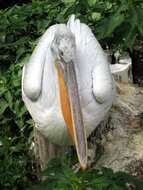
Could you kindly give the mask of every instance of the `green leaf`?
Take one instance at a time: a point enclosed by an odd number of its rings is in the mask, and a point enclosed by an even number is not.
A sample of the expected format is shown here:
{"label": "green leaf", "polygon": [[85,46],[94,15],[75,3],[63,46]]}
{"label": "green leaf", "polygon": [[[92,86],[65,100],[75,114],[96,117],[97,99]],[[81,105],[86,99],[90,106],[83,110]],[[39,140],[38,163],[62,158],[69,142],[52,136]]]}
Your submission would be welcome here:
{"label": "green leaf", "polygon": [[136,28],[132,26],[133,27],[130,27],[129,31],[123,40],[124,40],[125,47],[130,48],[132,47],[134,43],[137,36],[137,28]]}
{"label": "green leaf", "polygon": [[77,1],[75,0],[62,0],[62,2],[66,4],[69,3],[75,3]]}
{"label": "green leaf", "polygon": [[87,1],[90,7],[91,5],[91,7],[94,6],[96,4],[97,0],[87,0]]}
{"label": "green leaf", "polygon": [[138,19],[138,23],[137,26],[138,30],[140,33],[141,35],[143,32],[143,20],[140,18],[143,18],[143,6],[142,9],[139,7],[137,7],[136,10],[137,15]]}
{"label": "green leaf", "polygon": [[4,99],[0,99],[0,115],[3,114],[6,109],[9,105],[8,104]]}
{"label": "green leaf", "polygon": [[10,91],[5,92],[5,95],[4,96],[9,105],[10,108],[12,108],[13,103],[13,99],[12,95]]}
{"label": "green leaf", "polygon": [[123,14],[119,12],[116,13],[108,18],[105,18],[101,21],[99,26],[97,26],[97,34],[99,39],[103,39],[112,35],[114,30],[123,22],[125,18]]}
{"label": "green leaf", "polygon": [[109,189],[112,190],[128,190],[125,188],[121,187],[116,184],[113,183],[110,187]]}
{"label": "green leaf", "polygon": [[93,12],[91,15],[91,16],[93,20],[94,22],[94,20],[98,21],[101,17],[101,13],[97,12]]}

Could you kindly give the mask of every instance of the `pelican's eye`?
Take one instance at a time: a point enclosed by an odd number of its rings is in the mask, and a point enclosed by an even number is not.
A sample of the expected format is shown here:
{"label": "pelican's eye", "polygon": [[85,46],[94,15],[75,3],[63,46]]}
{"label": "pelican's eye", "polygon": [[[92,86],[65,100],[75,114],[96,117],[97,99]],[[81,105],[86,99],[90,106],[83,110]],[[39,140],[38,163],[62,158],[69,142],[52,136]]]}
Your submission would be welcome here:
{"label": "pelican's eye", "polygon": [[64,54],[62,50],[59,50],[59,53],[60,57],[63,57]]}

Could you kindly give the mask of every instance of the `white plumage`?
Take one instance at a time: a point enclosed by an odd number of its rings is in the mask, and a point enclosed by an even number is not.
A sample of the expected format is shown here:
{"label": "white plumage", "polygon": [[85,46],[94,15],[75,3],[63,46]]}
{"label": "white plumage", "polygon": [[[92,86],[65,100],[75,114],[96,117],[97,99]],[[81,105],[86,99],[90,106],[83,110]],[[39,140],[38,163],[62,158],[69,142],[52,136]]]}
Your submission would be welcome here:
{"label": "white plumage", "polygon": [[51,50],[51,45],[53,40],[56,33],[64,31],[65,27],[69,29],[72,33],[75,38],[76,52],[74,59],[75,59],[75,67],[77,78],[80,100],[83,117],[83,120],[86,132],[87,138],[89,135],[103,119],[105,115],[106,115],[112,104],[113,99],[115,95],[115,87],[113,79],[109,68],[109,64],[106,56],[100,45],[96,39],[88,26],[82,23],[72,15],[68,21],[67,25],[61,24],[57,24],[50,27],[44,34],[40,39],[38,44],[33,53],[28,63],[24,66],[23,70],[22,85],[22,96],[26,106],[38,128],[52,143],[59,144],[70,144],[71,140],[64,120],[60,105],[59,90],[58,79],[56,71],[54,66],[55,58]]}

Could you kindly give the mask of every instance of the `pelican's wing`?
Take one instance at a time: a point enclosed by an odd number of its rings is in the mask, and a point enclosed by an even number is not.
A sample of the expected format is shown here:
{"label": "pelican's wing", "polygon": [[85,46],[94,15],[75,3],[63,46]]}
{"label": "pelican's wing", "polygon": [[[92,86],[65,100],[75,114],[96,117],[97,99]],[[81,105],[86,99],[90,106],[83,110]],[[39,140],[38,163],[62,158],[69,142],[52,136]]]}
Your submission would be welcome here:
{"label": "pelican's wing", "polygon": [[26,63],[23,69],[22,84],[23,93],[32,101],[36,101],[38,98],[41,92],[43,75],[44,70],[44,66],[45,60],[47,61],[51,61],[50,58],[48,60],[47,55],[47,51],[50,45],[53,38],[54,33],[56,28],[56,25],[53,25],[48,29],[40,39],[30,58],[30,59],[27,64]]}
{"label": "pelican's wing", "polygon": [[[79,19],[75,19],[75,15],[72,15],[69,20],[67,24],[67,25],[75,36],[76,43],[77,49],[77,58],[79,71],[82,78],[82,83],[84,84],[84,88],[88,89],[91,85],[93,92],[95,98],[98,103],[102,103],[111,99],[113,95],[114,87],[114,85],[109,66],[108,62],[107,57],[95,37],[91,30],[86,24],[80,23]],[[91,78],[92,76],[92,84],[90,84],[90,82],[89,78]]]}

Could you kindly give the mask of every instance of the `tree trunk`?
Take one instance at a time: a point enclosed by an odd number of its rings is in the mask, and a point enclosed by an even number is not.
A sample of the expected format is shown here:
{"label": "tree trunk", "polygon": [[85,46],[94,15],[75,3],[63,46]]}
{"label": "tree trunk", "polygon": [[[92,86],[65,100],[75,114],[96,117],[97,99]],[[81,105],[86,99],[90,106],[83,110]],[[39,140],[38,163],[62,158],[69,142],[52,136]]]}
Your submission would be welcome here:
{"label": "tree trunk", "polygon": [[37,164],[37,172],[40,173],[40,171],[45,169],[47,165],[47,164],[52,158],[65,154],[65,152],[69,149],[65,146],[61,146],[55,145],[49,142],[40,132],[35,126],[34,128],[34,136],[35,146],[36,148],[35,153]]}
{"label": "tree trunk", "polygon": [[138,36],[136,40],[135,44],[133,48],[133,52],[132,50],[131,54],[133,66],[133,77],[134,83],[136,83],[140,85],[141,86],[143,86],[143,34],[139,36]]}

